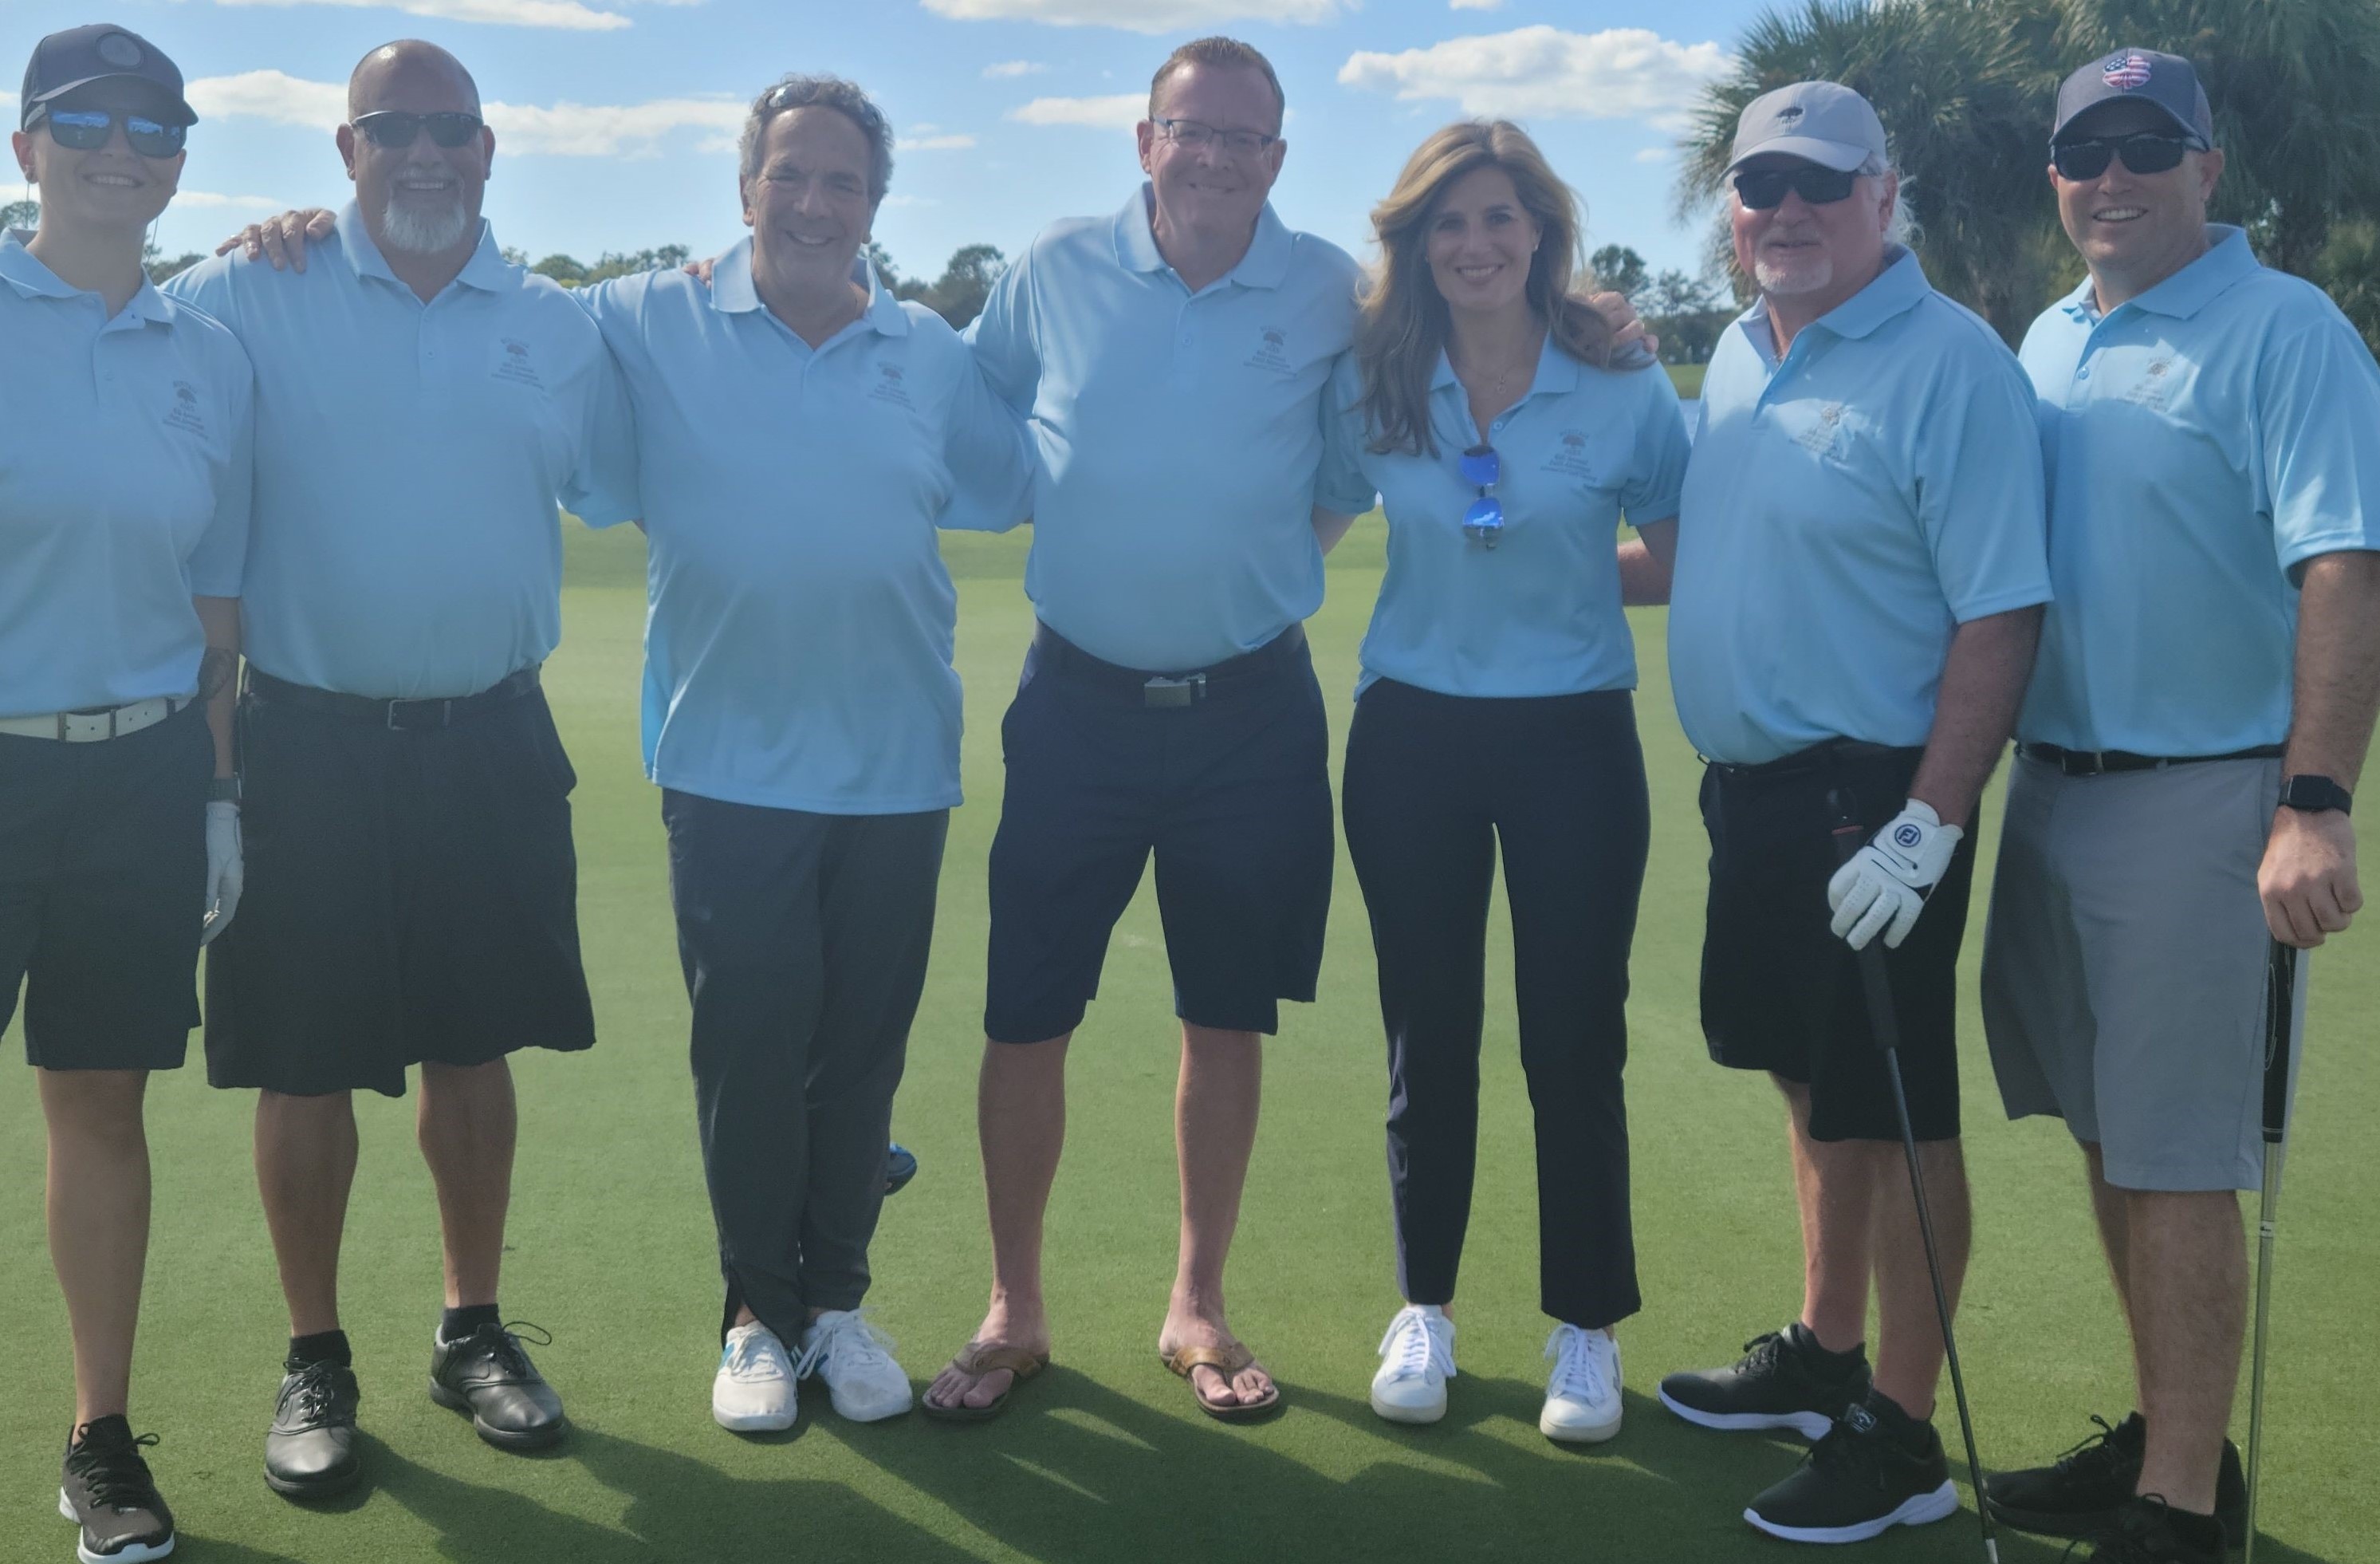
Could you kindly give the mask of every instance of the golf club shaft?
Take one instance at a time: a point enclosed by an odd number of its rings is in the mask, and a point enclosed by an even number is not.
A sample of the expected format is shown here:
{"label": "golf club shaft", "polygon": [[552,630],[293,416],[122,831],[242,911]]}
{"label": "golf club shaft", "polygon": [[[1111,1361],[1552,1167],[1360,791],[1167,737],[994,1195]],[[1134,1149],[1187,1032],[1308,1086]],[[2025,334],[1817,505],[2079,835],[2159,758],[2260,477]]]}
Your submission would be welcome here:
{"label": "golf club shaft", "polygon": [[2285,1165],[2291,1037],[2295,1009],[2296,950],[2275,940],[2270,948],[2267,988],[2263,1118],[2264,1162],[2261,1184],[2255,1306],[2252,1359],[2250,1422],[2246,1470],[2247,1505],[2243,1564],[2252,1564],[2256,1540],[2272,1274],[2280,1183]]}

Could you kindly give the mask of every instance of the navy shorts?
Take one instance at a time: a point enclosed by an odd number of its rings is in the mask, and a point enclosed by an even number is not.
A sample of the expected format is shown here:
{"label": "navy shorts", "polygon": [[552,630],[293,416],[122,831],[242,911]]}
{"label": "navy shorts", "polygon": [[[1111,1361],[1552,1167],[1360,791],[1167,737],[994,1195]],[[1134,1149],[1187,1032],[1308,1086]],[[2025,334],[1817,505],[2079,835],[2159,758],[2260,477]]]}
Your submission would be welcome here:
{"label": "navy shorts", "polygon": [[1151,853],[1178,1016],[1191,1025],[1275,1033],[1281,999],[1311,1002],[1319,971],[1335,852],[1325,711],[1302,629],[1209,671],[1200,682],[1150,690],[1148,675],[1098,661],[1042,627],[1026,659],[1019,690],[1002,725],[1007,784],[990,866],[990,928],[985,1031],[993,1042],[1033,1043],[1072,1032],[1095,996],[1111,929],[1133,898]]}
{"label": "navy shorts", "polygon": [[[513,676],[518,695],[455,703],[451,725],[392,727],[321,705],[321,695],[250,671],[238,725],[245,786],[246,885],[236,921],[209,948],[205,1040],[211,1084],[314,1096],[361,1088],[401,1096],[408,1066],[424,1062],[476,1067],[528,1045],[572,1051],[593,1044],[593,1019],[580,959],[569,793],[577,780],[533,674]],[[449,703],[410,703],[425,712]]]}
{"label": "navy shorts", "polygon": [[49,1069],[164,1069],[182,1064],[189,1031],[199,1023],[195,974],[206,903],[205,809],[214,751],[200,703],[193,703],[166,720],[123,737],[85,743],[0,735],[0,1029],[6,1029],[23,987],[28,1063]]}
{"label": "navy shorts", "polygon": [[[1708,766],[1700,800],[1711,843],[1710,886],[1699,996],[1710,1057],[1730,1068],[1763,1070],[1809,1088],[1812,1139],[1899,1141],[1900,1126],[1883,1056],[1876,1046],[1856,953],[1832,933],[1828,885],[1838,867],[1831,795],[1845,794],[1864,841],[1903,809],[1922,751],[1837,743],[1757,767]],[[1955,1041],[1956,972],[1969,904],[1976,841],[1970,829],[1906,940],[1885,956],[1900,1034],[1899,1055],[1914,1134],[1921,1141],[1949,1140],[1959,1135],[1960,1099]]]}

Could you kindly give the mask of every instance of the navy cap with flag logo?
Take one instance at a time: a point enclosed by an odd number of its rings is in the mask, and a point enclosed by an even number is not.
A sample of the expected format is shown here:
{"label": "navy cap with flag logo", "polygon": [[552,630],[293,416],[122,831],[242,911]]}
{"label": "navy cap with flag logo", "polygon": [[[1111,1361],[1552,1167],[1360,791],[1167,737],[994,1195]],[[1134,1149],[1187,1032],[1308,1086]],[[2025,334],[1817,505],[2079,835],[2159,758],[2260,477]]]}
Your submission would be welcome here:
{"label": "navy cap with flag logo", "polygon": [[26,71],[20,101],[20,126],[30,127],[54,101],[82,87],[107,80],[142,81],[156,90],[160,102],[153,107],[162,120],[187,125],[196,123],[198,117],[186,100],[183,75],[170,58],[137,34],[115,24],[96,23],[50,34],[37,42]]}
{"label": "navy cap with flag logo", "polygon": [[2191,62],[2179,55],[2143,49],[2120,48],[2075,70],[2061,84],[2057,100],[2052,141],[2059,139],[2077,116],[2107,102],[2126,99],[2144,101],[2161,111],[2203,149],[2214,145],[2209,101]]}

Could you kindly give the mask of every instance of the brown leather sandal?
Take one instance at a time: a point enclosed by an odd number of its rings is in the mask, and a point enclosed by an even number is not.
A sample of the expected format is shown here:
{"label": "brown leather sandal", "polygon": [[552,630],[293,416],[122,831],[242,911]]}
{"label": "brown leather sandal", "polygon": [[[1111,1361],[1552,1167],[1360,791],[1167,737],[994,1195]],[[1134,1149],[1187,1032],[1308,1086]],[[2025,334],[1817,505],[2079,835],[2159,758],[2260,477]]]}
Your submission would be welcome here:
{"label": "brown leather sandal", "polygon": [[1269,1414],[1281,1403],[1279,1383],[1272,1385],[1269,1395],[1256,1402],[1216,1403],[1199,1391],[1193,1372],[1201,1366],[1213,1370],[1228,1384],[1235,1375],[1257,1362],[1255,1355],[1244,1343],[1234,1342],[1223,1347],[1186,1346],[1160,1354],[1160,1360],[1172,1373],[1190,1382],[1193,1394],[1202,1411],[1211,1417],[1227,1422],[1249,1421]]}
{"label": "brown leather sandal", "polygon": [[1010,1387],[990,1403],[979,1407],[959,1402],[939,1403],[929,1395],[919,1399],[918,1409],[929,1417],[954,1422],[985,1422],[1002,1413],[1016,1387],[1041,1372],[1050,1362],[1049,1353],[1034,1353],[1005,1343],[971,1341],[951,1359],[948,1368],[978,1376],[1006,1369],[1014,1376]]}

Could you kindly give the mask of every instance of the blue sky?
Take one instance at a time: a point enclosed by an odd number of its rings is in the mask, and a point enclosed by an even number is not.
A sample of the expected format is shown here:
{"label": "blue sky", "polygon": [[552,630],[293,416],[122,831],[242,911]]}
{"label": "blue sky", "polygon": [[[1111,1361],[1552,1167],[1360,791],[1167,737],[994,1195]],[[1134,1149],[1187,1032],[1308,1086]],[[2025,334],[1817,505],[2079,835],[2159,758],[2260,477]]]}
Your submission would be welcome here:
{"label": "blue sky", "polygon": [[204,247],[261,210],[344,200],[346,186],[332,140],[348,69],[370,46],[408,34],[443,43],[475,71],[500,141],[487,206],[500,239],[537,256],[685,243],[707,253],[739,235],[732,136],[751,96],[786,70],[829,70],[854,78],[880,103],[903,137],[891,193],[875,231],[904,272],[932,275],[959,245],[987,241],[1013,255],[1050,218],[1116,208],[1138,177],[1129,132],[1154,67],[1176,42],[1225,31],[1266,50],[1285,80],[1290,154],[1273,200],[1286,220],[1366,256],[1367,214],[1420,136],[1460,114],[1500,114],[1524,122],[1587,202],[1590,244],[1629,243],[1657,266],[1696,264],[1697,234],[1670,221],[1677,114],[1761,6],[1755,0],[0,0],[0,80],[14,85],[37,36],[96,18],[141,31],[182,65],[200,112],[181,197],[162,221],[157,239],[169,253]]}

